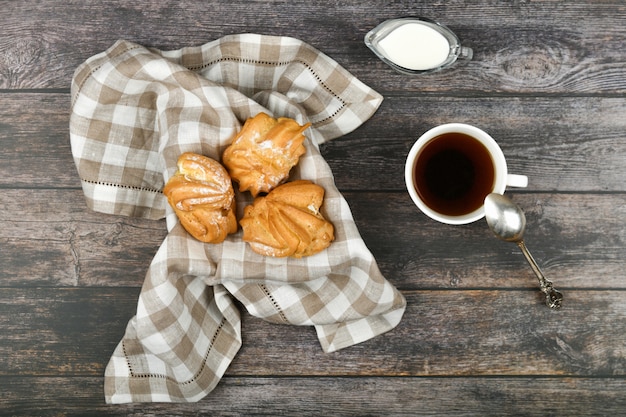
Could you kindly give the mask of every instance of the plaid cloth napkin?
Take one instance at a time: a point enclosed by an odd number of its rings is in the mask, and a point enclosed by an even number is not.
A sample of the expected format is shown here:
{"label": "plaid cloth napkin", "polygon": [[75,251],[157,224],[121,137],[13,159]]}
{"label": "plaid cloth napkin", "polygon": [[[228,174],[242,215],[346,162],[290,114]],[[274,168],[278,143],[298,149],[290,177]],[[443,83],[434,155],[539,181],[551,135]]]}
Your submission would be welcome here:
{"label": "plaid cloth napkin", "polygon": [[[331,170],[319,152],[319,144],[356,129],[375,112],[383,98],[316,49],[294,38],[244,34],[228,36],[204,45],[173,51],[161,51],[119,40],[110,49],[90,58],[77,69],[73,77],[70,131],[72,151],[89,207],[98,212],[155,219],[166,218],[168,234],[150,265],[139,298],[136,314],[129,322],[124,337],[115,350],[105,371],[105,399],[110,403],[161,401],[199,401],[216,386],[242,344],[238,300],[250,314],[275,323],[314,326],[324,352],[331,352],[369,339],[397,326],[405,310],[405,299],[381,274],[370,251],[364,245],[347,204],[335,186]],[[323,252],[303,259],[268,258],[254,253],[241,238],[241,230],[221,244],[204,244],[190,237],[180,225],[160,190],[176,169],[177,157],[184,152],[197,152],[217,159],[246,119],[264,110],[269,115],[292,117],[302,124],[312,122],[312,127],[305,132],[307,151],[289,179],[310,179],[327,190],[321,213],[334,224],[336,240]],[[248,193],[236,193],[238,217],[252,200]]]}

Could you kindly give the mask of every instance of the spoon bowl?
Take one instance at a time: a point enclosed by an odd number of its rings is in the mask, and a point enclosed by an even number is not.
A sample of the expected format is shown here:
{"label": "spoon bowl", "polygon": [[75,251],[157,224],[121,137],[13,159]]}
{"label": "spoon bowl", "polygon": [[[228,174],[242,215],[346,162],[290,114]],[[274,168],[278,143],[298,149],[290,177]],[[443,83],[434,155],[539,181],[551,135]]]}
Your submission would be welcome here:
{"label": "spoon bowl", "polygon": [[492,193],[486,197],[484,204],[485,216],[489,226],[496,236],[503,240],[510,242],[516,242],[523,239],[526,223],[526,218],[523,212],[518,206],[505,196],[500,194]]}
{"label": "spoon bowl", "polygon": [[521,208],[508,198],[501,194],[493,193],[486,197],[484,203],[485,217],[489,227],[496,236],[504,241],[516,243],[520,248],[537,277],[539,281],[542,291],[546,297],[545,301],[550,308],[559,309],[562,303],[562,294],[553,287],[552,282],[547,279],[526,247],[523,238],[526,226],[526,218]]}

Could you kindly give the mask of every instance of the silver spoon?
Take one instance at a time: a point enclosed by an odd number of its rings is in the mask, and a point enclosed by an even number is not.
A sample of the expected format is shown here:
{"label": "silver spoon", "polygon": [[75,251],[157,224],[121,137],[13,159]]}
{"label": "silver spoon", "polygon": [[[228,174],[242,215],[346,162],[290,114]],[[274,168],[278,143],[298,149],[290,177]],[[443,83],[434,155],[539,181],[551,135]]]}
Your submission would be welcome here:
{"label": "silver spoon", "polygon": [[563,295],[557,290],[553,286],[552,282],[546,279],[539,267],[526,247],[523,239],[526,223],[526,219],[524,214],[520,207],[506,197],[500,194],[492,193],[485,198],[484,207],[486,220],[490,228],[496,236],[505,241],[516,243],[522,251],[531,267],[539,280],[542,292],[546,295],[545,303],[552,309],[558,309],[561,307]]}

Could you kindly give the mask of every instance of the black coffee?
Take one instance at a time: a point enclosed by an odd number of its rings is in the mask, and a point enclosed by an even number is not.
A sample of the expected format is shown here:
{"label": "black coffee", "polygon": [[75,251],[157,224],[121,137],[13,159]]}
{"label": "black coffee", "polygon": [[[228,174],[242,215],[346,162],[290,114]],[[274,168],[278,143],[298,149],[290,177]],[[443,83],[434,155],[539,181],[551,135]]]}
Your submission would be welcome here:
{"label": "black coffee", "polygon": [[434,138],[426,144],[417,158],[414,169],[414,180],[417,192],[426,205],[440,214],[451,216],[457,216],[469,214],[483,205],[485,197],[493,191],[495,176],[494,164],[486,147],[477,140],[468,135],[456,132],[443,134]]}

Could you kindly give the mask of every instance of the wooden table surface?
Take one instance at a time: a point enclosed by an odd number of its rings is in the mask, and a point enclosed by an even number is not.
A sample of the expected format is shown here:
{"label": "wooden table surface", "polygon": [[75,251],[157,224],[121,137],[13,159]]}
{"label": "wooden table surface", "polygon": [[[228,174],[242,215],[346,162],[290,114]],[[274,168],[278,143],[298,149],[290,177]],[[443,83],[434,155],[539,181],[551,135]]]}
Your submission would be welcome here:
{"label": "wooden table surface", "polygon": [[[41,416],[182,415],[370,415],[618,415],[626,413],[626,6],[622,0],[401,1],[235,0],[196,1],[0,1],[0,414]],[[387,334],[335,353],[323,354],[312,328],[274,325],[243,314],[243,346],[218,387],[199,403],[105,405],[102,373],[134,310],[145,272],[165,233],[165,223],[99,214],[87,210],[69,147],[70,80],[77,65],[122,38],[163,50],[199,45],[225,35],[244,32],[294,36],[326,53],[386,98],[377,113],[359,129],[322,147],[365,241],[386,277],[404,293],[409,305],[400,326]],[[489,132],[501,144],[512,172],[529,175],[529,188],[507,192],[525,211],[528,219],[527,244],[547,275],[564,294],[564,307],[556,313],[543,305],[535,277],[516,246],[494,238],[483,220],[466,226],[445,226],[428,219],[415,208],[404,187],[403,168],[408,150],[419,135],[435,125],[453,121],[471,123]],[[408,15],[432,17],[451,27],[474,52],[474,59],[439,74],[411,77],[397,74],[373,56],[363,43],[365,33],[385,19]]]}

